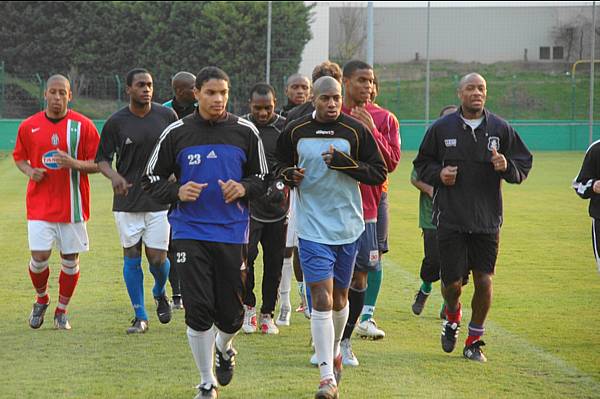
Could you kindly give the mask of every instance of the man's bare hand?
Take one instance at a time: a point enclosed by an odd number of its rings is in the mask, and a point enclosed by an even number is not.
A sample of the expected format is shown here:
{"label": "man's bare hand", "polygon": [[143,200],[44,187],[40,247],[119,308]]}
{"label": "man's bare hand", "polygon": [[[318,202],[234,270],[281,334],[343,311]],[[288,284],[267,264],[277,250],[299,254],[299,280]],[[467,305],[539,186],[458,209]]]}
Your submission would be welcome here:
{"label": "man's bare hand", "polygon": [[191,202],[196,201],[199,197],[204,188],[208,187],[208,183],[197,183],[192,181],[188,181],[187,183],[179,187],[178,195],[179,199],[183,202]]}
{"label": "man's bare hand", "polygon": [[372,117],[369,113],[364,107],[365,106],[357,106],[351,110],[351,116],[357,119],[363,123],[372,132],[374,131],[376,127],[374,121]]}
{"label": "man's bare hand", "polygon": [[127,180],[117,173],[116,175],[111,178],[111,182],[112,184],[113,190],[116,195],[127,196],[129,188],[132,187],[133,184],[127,182]]}
{"label": "man's bare hand", "polygon": [[229,179],[226,183],[219,179],[218,182],[223,194],[224,199],[227,204],[231,203],[236,200],[245,196],[246,192],[245,188],[242,184],[237,182]]}
{"label": "man's bare hand", "polygon": [[441,170],[440,174],[440,178],[443,184],[447,186],[452,186],[455,184],[458,171],[458,167],[456,166],[446,166]]}
{"label": "man's bare hand", "polygon": [[593,191],[598,194],[600,194],[600,180],[596,180],[598,181],[594,182],[593,187]]}
{"label": "man's bare hand", "polygon": [[57,153],[54,157],[56,162],[59,166],[61,168],[74,168],[76,165],[76,160],[72,158],[69,154],[59,149],[57,149]]}
{"label": "man's bare hand", "polygon": [[47,169],[41,168],[32,168],[30,173],[29,174],[30,179],[36,182],[38,182],[42,181],[45,176],[46,170]]}
{"label": "man's bare hand", "polygon": [[495,171],[500,172],[505,172],[507,169],[507,161],[503,154],[499,153],[498,152],[495,146],[492,149],[492,156],[491,161],[493,165]]}

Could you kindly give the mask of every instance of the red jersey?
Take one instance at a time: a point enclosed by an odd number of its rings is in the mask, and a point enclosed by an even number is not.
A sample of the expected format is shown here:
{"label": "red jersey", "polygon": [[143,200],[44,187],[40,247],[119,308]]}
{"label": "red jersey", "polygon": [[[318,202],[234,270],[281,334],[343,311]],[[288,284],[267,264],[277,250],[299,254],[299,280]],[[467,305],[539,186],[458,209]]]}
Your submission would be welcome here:
{"label": "red jersey", "polygon": [[87,174],[71,169],[58,167],[54,157],[58,148],[75,159],[82,160],[94,160],[99,140],[99,134],[93,122],[86,117],[72,110],[68,110],[67,115],[62,119],[55,123],[46,117],[45,110],[37,113],[23,121],[19,127],[13,157],[15,161],[28,161],[33,168],[42,168],[46,169],[44,177],[39,183],[30,179],[28,184],[26,200],[28,220],[38,220],[56,223],[74,223],[89,220],[90,190]]}
{"label": "red jersey", "polygon": [[[390,112],[385,109],[368,102],[365,106],[366,111],[371,115],[375,125],[375,130],[371,131],[377,143],[380,152],[386,164],[389,173],[395,170],[400,160],[401,153],[400,144],[399,124],[395,116]],[[366,222],[377,221],[377,210],[382,191],[387,191],[387,179],[381,186],[372,186],[360,184],[360,189],[363,202],[363,217]],[[342,112],[351,116],[351,110],[342,105]]]}

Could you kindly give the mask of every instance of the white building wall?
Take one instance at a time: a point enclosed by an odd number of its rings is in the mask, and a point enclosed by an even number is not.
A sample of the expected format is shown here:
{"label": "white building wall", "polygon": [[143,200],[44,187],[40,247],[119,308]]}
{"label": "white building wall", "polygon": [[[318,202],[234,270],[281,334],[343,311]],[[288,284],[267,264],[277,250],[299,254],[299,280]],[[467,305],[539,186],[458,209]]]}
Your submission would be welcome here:
{"label": "white building wall", "polygon": [[[299,69],[299,73],[310,77],[315,66],[329,59],[330,10],[330,6],[329,2],[317,2],[313,10],[314,16],[311,25],[311,30],[313,38],[306,45],[302,54],[302,60]],[[304,2],[311,5],[314,2]]]}

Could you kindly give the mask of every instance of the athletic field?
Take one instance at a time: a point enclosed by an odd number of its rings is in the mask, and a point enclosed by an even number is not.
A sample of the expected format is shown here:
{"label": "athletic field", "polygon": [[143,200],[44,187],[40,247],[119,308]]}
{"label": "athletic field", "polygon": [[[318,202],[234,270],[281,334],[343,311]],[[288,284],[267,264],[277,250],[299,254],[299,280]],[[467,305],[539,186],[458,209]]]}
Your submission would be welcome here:
{"label": "athletic field", "polygon": [[[421,317],[414,316],[409,308],[419,284],[418,272],[422,255],[422,241],[418,227],[418,191],[408,183],[414,153],[406,153],[390,182],[391,225],[389,254],[384,259],[384,282],[375,317],[388,336],[380,341],[353,340],[360,367],[345,369],[340,392],[342,398],[600,398],[600,279],[592,254],[587,203],[576,196],[570,185],[581,164],[583,153],[535,153],[533,170],[523,186],[505,185],[505,224],[502,230],[493,305],[486,326],[486,364],[472,363],[462,358],[462,347],[470,314],[471,283],[463,294],[465,316],[456,351],[448,355],[440,347],[441,322],[437,319],[441,300],[437,283]],[[92,216],[88,227],[92,250],[81,257],[81,280],[68,309],[73,331],[55,331],[51,328],[53,309],[57,301],[58,257],[54,253],[51,262],[50,294],[52,303],[41,330],[31,330],[26,322],[35,295],[27,271],[28,253],[24,202],[26,181],[7,154],[1,154],[0,165],[0,252],[2,256],[0,295],[0,367],[0,398],[194,398],[199,377],[187,344],[182,312],[177,312],[169,325],[161,325],[156,317],[154,304],[150,301],[152,279],[145,266],[147,303],[151,329],[144,335],[128,336],[124,333],[133,315],[122,277],[122,255],[111,211],[112,191],[108,180],[98,175],[92,177]],[[319,382],[317,369],[309,365],[309,322],[296,312],[289,328],[282,327],[280,336],[240,335],[233,342],[239,352],[234,381],[220,392],[222,398],[312,398]]]}

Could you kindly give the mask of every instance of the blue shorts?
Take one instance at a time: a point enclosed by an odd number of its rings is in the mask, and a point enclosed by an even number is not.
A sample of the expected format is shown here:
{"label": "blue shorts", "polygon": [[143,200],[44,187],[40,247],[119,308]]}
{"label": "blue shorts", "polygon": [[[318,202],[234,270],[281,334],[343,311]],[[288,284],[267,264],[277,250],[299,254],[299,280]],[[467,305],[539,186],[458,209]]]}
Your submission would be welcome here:
{"label": "blue shorts", "polygon": [[388,252],[388,240],[389,218],[388,195],[387,191],[382,193],[378,206],[377,227],[377,235],[379,250],[383,253]]}
{"label": "blue shorts", "polygon": [[355,270],[363,272],[376,271],[381,270],[381,263],[379,257],[379,252],[377,230],[377,222],[367,222],[365,225],[365,229],[360,237],[357,241],[357,255],[355,265]]}
{"label": "blue shorts", "polygon": [[335,287],[349,288],[353,272],[356,256],[357,242],[341,245],[332,245],[322,244],[299,238],[299,249],[300,261],[304,276],[305,283],[315,283],[333,278]]}

